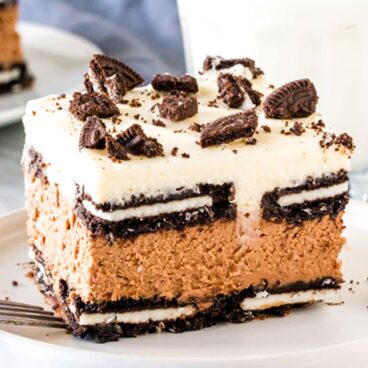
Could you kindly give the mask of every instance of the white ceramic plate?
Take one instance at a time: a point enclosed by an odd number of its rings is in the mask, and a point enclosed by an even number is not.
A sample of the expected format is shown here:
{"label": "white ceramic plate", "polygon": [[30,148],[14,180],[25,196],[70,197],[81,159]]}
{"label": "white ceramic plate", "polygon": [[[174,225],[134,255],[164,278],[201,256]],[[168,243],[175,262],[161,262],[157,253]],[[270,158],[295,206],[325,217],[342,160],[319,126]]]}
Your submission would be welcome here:
{"label": "white ceramic plate", "polygon": [[[304,310],[293,311],[287,318],[274,318],[242,324],[224,324],[198,331],[175,334],[166,333],[142,336],[135,339],[123,339],[117,342],[100,345],[91,342],[78,340],[62,331],[58,330],[24,327],[0,327],[0,366],[26,367],[31,368],[36,367],[71,368],[83,366],[96,368],[105,367],[113,368],[122,367],[139,368],[178,367],[245,367],[249,368],[258,367],[286,368],[321,367],[328,365],[335,368],[346,367],[352,368],[368,366],[368,284],[367,280],[368,270],[368,204],[352,201],[347,210],[346,219],[348,244],[342,252],[343,268],[346,282],[342,291],[343,305],[337,306],[316,305]],[[27,251],[25,231],[25,213],[22,211],[0,219],[0,298],[7,296],[14,300],[44,305],[43,300],[32,281],[24,276],[28,269],[22,262],[27,262]],[[11,285],[12,280],[18,280],[19,286],[15,287]]]}
{"label": "white ceramic plate", "polygon": [[55,93],[69,93],[81,89],[83,80],[83,75],[85,72],[92,54],[100,51],[98,47],[93,44],[89,41],[77,35],[46,26],[21,21],[18,25],[18,29],[21,35],[26,60],[29,66],[31,72],[35,77],[35,83],[32,89],[14,94],[0,95],[0,127],[15,122],[19,121],[24,112],[26,102],[31,99]]}

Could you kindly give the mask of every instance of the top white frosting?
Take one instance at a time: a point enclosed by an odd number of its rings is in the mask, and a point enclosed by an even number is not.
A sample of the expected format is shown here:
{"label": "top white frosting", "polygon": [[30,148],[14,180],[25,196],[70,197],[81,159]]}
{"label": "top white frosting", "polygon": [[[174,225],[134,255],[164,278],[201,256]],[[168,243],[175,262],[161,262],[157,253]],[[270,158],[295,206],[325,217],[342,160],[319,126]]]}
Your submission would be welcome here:
{"label": "top white frosting", "polygon": [[[258,116],[257,145],[246,145],[243,140],[203,149],[198,144],[200,133],[188,129],[192,122],[204,124],[223,116],[238,112],[239,109],[230,109],[218,98],[215,108],[208,106],[208,102],[214,100],[218,94],[216,81],[219,71],[211,70],[197,77],[199,88],[197,95],[199,106],[197,115],[182,122],[173,122],[160,118],[165,123],[166,127],[152,125],[152,120],[159,118],[157,111],[151,111],[151,107],[162,98],[152,100],[151,96],[157,93],[149,85],[129,91],[124,98],[128,100],[137,99],[142,106],[132,107],[127,104],[119,104],[122,122],[114,125],[110,119],[103,119],[107,127],[113,134],[123,131],[135,123],[140,124],[148,136],[156,137],[165,149],[165,157],[148,158],[132,155],[129,161],[113,162],[108,156],[105,150],[79,149],[78,140],[83,123],[79,121],[68,112],[70,97],[49,96],[29,102],[23,119],[26,135],[26,146],[32,146],[43,155],[45,162],[49,164],[48,178],[59,183],[61,191],[67,196],[73,196],[75,183],[80,184],[96,203],[112,202],[119,203],[128,200],[133,194],[151,196],[172,192],[175,188],[186,187],[191,188],[200,183],[222,184],[226,182],[233,182],[236,190],[235,201],[239,210],[244,211],[250,208],[258,207],[264,193],[278,187],[284,187],[303,183],[308,176],[319,177],[326,173],[332,173],[342,169],[349,170],[350,164],[349,153],[334,146],[322,149],[319,143],[322,137],[307,127],[321,118],[319,114],[314,114],[306,118],[294,120],[302,123],[307,128],[305,133],[300,136],[280,134],[282,129],[288,130],[293,125],[294,121],[267,119],[260,108],[257,109]],[[252,79],[249,69],[239,64],[225,71],[238,75],[243,75],[252,81],[253,87],[267,95],[270,91],[267,83],[263,76]],[[240,109],[244,109],[254,107],[248,98]],[[178,147],[178,156],[172,156],[170,152],[173,147]],[[271,128],[271,133],[267,133],[261,128],[264,124]],[[189,154],[190,158],[182,158],[181,153]]]}

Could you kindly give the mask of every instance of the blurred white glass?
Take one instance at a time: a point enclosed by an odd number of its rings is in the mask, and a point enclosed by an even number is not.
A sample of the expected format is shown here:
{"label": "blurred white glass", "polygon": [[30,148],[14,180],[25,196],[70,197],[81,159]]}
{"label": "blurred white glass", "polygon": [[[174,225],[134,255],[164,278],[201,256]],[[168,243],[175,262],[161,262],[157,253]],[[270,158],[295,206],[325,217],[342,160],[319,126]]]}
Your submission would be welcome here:
{"label": "blurred white glass", "polygon": [[185,0],[178,0],[179,10],[183,33],[187,67],[189,72],[200,71],[205,55],[221,55],[225,57],[250,57],[256,60],[257,65],[263,68],[269,81],[277,85],[300,78],[309,77],[315,84],[320,97],[318,109],[324,116],[324,121],[339,133],[346,132],[352,135],[357,146],[353,159],[353,170],[360,171],[368,169],[368,0]]}

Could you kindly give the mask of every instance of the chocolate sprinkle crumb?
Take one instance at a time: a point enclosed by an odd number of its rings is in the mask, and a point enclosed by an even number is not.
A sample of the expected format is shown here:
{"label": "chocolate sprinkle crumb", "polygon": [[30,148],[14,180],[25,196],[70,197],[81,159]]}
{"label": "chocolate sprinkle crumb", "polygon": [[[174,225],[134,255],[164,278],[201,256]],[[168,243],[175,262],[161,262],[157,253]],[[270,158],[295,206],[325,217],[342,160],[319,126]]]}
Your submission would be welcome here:
{"label": "chocolate sprinkle crumb", "polygon": [[201,131],[203,128],[204,127],[203,124],[199,124],[199,123],[194,122],[190,125],[190,129],[193,131],[197,132],[201,132]]}
{"label": "chocolate sprinkle crumb", "polygon": [[336,144],[341,145],[352,151],[355,149],[355,145],[354,145],[352,137],[346,133],[341,133],[336,139]]}
{"label": "chocolate sprinkle crumb", "polygon": [[314,84],[308,79],[301,79],[286,84],[273,91],[264,101],[263,108],[267,118],[283,119],[307,117],[315,112],[318,99],[317,93]]}
{"label": "chocolate sprinkle crumb", "polygon": [[152,122],[153,125],[156,126],[162,127],[166,127],[166,124],[159,119],[153,119]]}
{"label": "chocolate sprinkle crumb", "polygon": [[333,145],[342,146],[353,152],[355,148],[352,137],[346,133],[341,134],[337,136],[332,132],[324,132],[322,136],[322,138],[319,143],[322,148],[328,148],[332,146]]}
{"label": "chocolate sprinkle crumb", "polygon": [[303,127],[302,123],[299,122],[295,122],[293,126],[293,127],[290,128],[290,132],[297,136],[301,136],[305,131],[304,127]]}
{"label": "chocolate sprinkle crumb", "polygon": [[188,97],[172,95],[173,96],[165,96],[162,101],[158,106],[160,115],[163,118],[167,118],[174,122],[181,121],[193,116],[198,112],[198,105],[196,97]]}
{"label": "chocolate sprinkle crumb", "polygon": [[12,286],[17,287],[19,285],[18,281],[14,280],[12,282]]}
{"label": "chocolate sprinkle crumb", "polygon": [[175,90],[182,91],[188,93],[194,93],[198,92],[198,87],[197,80],[193,77],[189,75],[180,76],[176,76],[168,74],[159,74],[154,77],[151,83],[153,88],[158,91],[170,92]]}
{"label": "chocolate sprinkle crumb", "polygon": [[257,143],[257,139],[255,138],[249,138],[245,140],[245,144],[248,145],[256,145]]}
{"label": "chocolate sprinkle crumb", "polygon": [[183,153],[181,154],[182,158],[190,158],[190,155],[186,153]]}
{"label": "chocolate sprinkle crumb", "polygon": [[110,156],[111,157],[115,159],[122,160],[129,160],[129,158],[127,154],[127,151],[123,145],[116,139],[115,139],[110,135],[106,137],[106,145],[107,151]]}
{"label": "chocolate sprinkle crumb", "polygon": [[324,132],[322,136],[322,138],[319,143],[322,148],[327,148],[333,145],[336,139],[336,135],[334,133],[330,132]]}
{"label": "chocolate sprinkle crumb", "polygon": [[250,110],[248,111],[242,112],[219,118],[213,122],[206,124],[201,133],[200,142],[201,147],[203,148],[214,145],[231,142],[240,138],[250,138],[254,133],[258,123],[258,118],[254,110]]}
{"label": "chocolate sprinkle crumb", "polygon": [[267,133],[271,133],[271,129],[268,125],[264,125],[260,127]]}
{"label": "chocolate sprinkle crumb", "polygon": [[161,144],[155,138],[147,137],[140,125],[134,124],[122,133],[117,136],[117,140],[123,145],[128,152],[134,155],[144,155],[149,158],[163,155],[163,148]]}
{"label": "chocolate sprinkle crumb", "polygon": [[171,151],[171,155],[174,156],[176,156],[178,151],[178,147],[173,147]]}
{"label": "chocolate sprinkle crumb", "polygon": [[85,148],[92,149],[104,149],[106,144],[105,139],[107,134],[105,125],[102,121],[95,116],[91,117],[88,117],[85,123],[82,128],[79,139],[79,149]]}
{"label": "chocolate sprinkle crumb", "polygon": [[73,115],[78,119],[84,121],[90,116],[96,116],[102,118],[112,117],[114,115],[119,114],[119,110],[115,104],[105,95],[96,93],[90,93],[92,94],[75,92],[72,100],[69,107],[69,112]]}
{"label": "chocolate sprinkle crumb", "polygon": [[140,107],[142,106],[138,99],[133,98],[129,103],[129,106],[134,108],[136,107]]}

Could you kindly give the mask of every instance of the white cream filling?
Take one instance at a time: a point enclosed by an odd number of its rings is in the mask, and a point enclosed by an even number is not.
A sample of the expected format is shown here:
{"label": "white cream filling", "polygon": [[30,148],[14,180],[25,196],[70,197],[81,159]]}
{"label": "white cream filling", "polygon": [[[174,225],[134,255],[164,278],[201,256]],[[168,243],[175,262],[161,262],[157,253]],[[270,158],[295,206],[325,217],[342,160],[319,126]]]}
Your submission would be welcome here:
{"label": "white cream filling", "polygon": [[348,181],[343,183],[339,184],[328,187],[311,190],[305,190],[299,193],[284,195],[279,198],[278,203],[281,206],[289,206],[289,205],[302,203],[306,201],[312,201],[320,199],[333,197],[337,195],[342,194],[348,191]]}
{"label": "white cream filling", "polygon": [[96,208],[90,201],[84,200],[83,205],[91,214],[102,219],[113,222],[120,221],[131,218],[142,218],[160,215],[161,214],[168,213],[181,212],[189,209],[193,209],[207,206],[211,207],[213,202],[211,196],[201,196],[197,197],[172,201],[165,203],[161,203],[117,210],[110,212],[105,212]]}
{"label": "white cream filling", "polygon": [[102,91],[99,84],[96,79],[95,80],[94,74],[91,69],[90,67],[88,70],[88,74],[90,81],[92,84],[94,90],[100,92],[98,93],[102,93],[105,91]]}
{"label": "white cream filling", "polygon": [[[91,325],[109,323],[128,323],[137,324],[151,321],[156,322],[156,321],[173,320],[183,317],[187,317],[193,315],[197,309],[193,306],[189,305],[184,307],[174,308],[164,308],[129,312],[123,313],[96,313],[92,314],[82,313],[78,321],[80,325]],[[70,310],[75,314],[75,309],[71,305]]]}
{"label": "white cream filling", "polygon": [[15,68],[13,69],[4,71],[0,71],[0,83],[6,83],[10,82],[19,78],[21,72],[19,68]]}
{"label": "white cream filling", "polygon": [[36,264],[38,271],[36,272],[40,273],[44,281],[47,285],[51,285],[52,283],[50,279],[48,277],[44,266],[36,260],[36,256],[33,248],[31,246],[28,251],[28,257]]}
{"label": "white cream filling", "polygon": [[311,290],[296,292],[276,294],[270,294],[264,291],[259,293],[253,298],[246,298],[239,304],[243,310],[264,310],[269,308],[281,306],[289,304],[293,304],[314,302],[337,303],[341,302],[339,291],[338,289],[323,289],[319,290]]}

